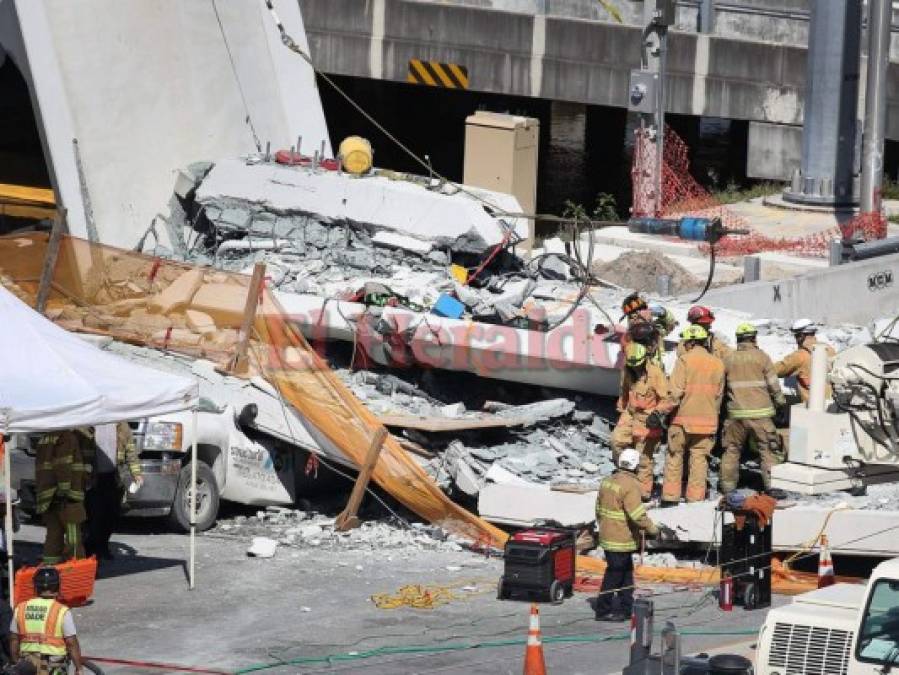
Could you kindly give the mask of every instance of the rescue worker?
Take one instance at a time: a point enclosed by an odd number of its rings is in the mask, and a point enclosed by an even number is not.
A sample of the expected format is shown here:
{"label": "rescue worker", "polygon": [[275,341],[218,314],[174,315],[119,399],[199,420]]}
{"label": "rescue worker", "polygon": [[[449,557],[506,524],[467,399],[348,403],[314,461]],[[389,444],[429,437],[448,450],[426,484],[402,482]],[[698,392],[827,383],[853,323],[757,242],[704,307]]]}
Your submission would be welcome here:
{"label": "rescue worker", "polygon": [[80,647],[72,614],[68,607],[57,600],[60,587],[60,573],[53,567],[41,567],[35,574],[33,580],[36,597],[21,603],[16,607],[10,627],[10,652],[14,663],[19,663],[16,670],[24,670],[29,664],[39,675],[67,675],[69,662],[73,663],[75,675],[83,674],[83,665]]}
{"label": "rescue worker", "polygon": [[637,475],[642,498],[647,501],[652,494],[654,454],[662,439],[662,416],[654,412],[667,413],[668,409],[668,384],[666,375],[660,367],[648,359],[647,349],[639,343],[630,343],[626,349],[625,367],[622,371],[620,395],[616,406],[620,415],[612,435],[613,461],[617,462],[621,452],[627,448],[634,448],[641,455]]}
{"label": "rescue worker", "polygon": [[763,484],[766,491],[770,491],[771,468],[783,461],[783,448],[781,438],[773,421],[778,408],[786,407],[786,401],[770,357],[756,345],[757,328],[749,323],[742,323],[736,329],[737,348],[724,358],[726,376],[727,406],[728,417],[724,424],[723,442],[724,452],[722,456],[720,474],[720,490],[724,496],[736,489],[738,485],[741,452],[748,436],[753,438],[759,453]]}
{"label": "rescue worker", "polygon": [[86,518],[84,503],[86,486],[90,465],[85,462],[84,455],[91,456],[93,440],[88,429],[78,429],[45,434],[37,444],[35,473],[36,477],[37,504],[36,511],[43,516],[46,532],[43,554],[44,564],[53,565],[71,557],[83,558],[85,554],[80,529]]}
{"label": "rescue worker", "polygon": [[701,325],[690,325],[681,334],[684,353],[677,360],[669,386],[669,404],[675,414],[668,432],[668,450],[665,464],[662,495],[663,506],[680,503],[685,457],[689,456],[689,463],[686,496],[688,503],[705,500],[708,469],[708,457],[714,447],[725,383],[724,363],[708,351],[708,332]]}
{"label": "rescue worker", "polygon": [[648,352],[650,359],[662,367],[662,358],[664,354],[664,343],[661,339],[652,314],[645,300],[636,292],[626,297],[622,304],[623,318],[627,318],[627,332],[622,336],[621,343],[622,348],[626,349],[628,345],[634,342],[644,345]]}
{"label": "rescue worker", "polygon": [[619,470],[602,481],[597,497],[596,510],[599,533],[599,545],[603,549],[607,566],[594,607],[596,620],[607,621],[621,621],[630,619],[633,603],[633,591],[634,583],[632,554],[638,549],[638,538],[642,532],[653,539],[663,533],[665,538],[674,539],[674,533],[668,527],[657,527],[648,516],[640,497],[640,486],[634,473],[640,464],[640,455],[635,449],[630,448],[622,451],[618,460]]}
{"label": "rescue worker", "polygon": [[113,558],[108,544],[120,515],[126,483],[134,482],[140,487],[143,483],[139,457],[130,427],[126,421],[115,424],[98,425],[94,431],[95,455],[92,459],[92,484],[86,495],[87,529],[85,544],[87,555],[93,555],[106,560]]}
{"label": "rescue worker", "polygon": [[[791,325],[791,330],[797,343],[798,349],[773,365],[777,376],[781,378],[795,376],[801,401],[807,402],[809,397],[811,378],[811,364],[813,347],[818,344],[816,336],[817,327],[811,320],[804,318],[796,321]],[[837,354],[830,345],[825,345],[829,360]],[[830,398],[833,392],[828,382],[825,394],[826,398]]]}
{"label": "rescue worker", "polygon": [[661,338],[668,336],[679,324],[671,311],[663,306],[658,304],[652,304],[649,309]]}
{"label": "rescue worker", "polygon": [[[709,337],[708,350],[714,355],[723,361],[724,357],[733,350],[727,343],[712,331],[712,327],[715,317],[712,311],[707,307],[695,305],[688,310],[687,319],[691,325],[701,326],[708,333]],[[684,346],[682,342],[677,349],[677,357],[681,356],[684,352]]]}

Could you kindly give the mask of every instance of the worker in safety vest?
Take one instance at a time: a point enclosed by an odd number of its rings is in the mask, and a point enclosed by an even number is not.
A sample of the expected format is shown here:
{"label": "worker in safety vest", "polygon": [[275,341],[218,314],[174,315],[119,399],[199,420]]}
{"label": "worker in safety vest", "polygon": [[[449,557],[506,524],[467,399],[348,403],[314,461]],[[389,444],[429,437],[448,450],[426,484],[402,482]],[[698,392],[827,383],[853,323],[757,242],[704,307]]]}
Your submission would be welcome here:
{"label": "worker in safety vest", "polygon": [[627,332],[622,336],[621,343],[622,348],[626,349],[629,344],[636,342],[646,347],[649,359],[661,367],[663,367],[664,344],[652,314],[645,300],[636,292],[626,297],[622,304],[622,319],[627,318]]}
{"label": "worker in safety vest", "polygon": [[724,363],[708,351],[709,335],[701,325],[690,325],[681,334],[684,353],[677,360],[669,386],[669,401],[674,413],[668,435],[668,450],[665,464],[662,495],[663,506],[679,503],[682,492],[682,482],[685,456],[689,455],[689,465],[686,496],[688,503],[705,500],[708,469],[708,457],[714,447],[725,383]]}
{"label": "worker in safety vest", "polygon": [[728,417],[725,422],[723,438],[724,450],[721,462],[720,479],[720,491],[725,495],[737,488],[738,484],[741,452],[748,436],[753,438],[759,453],[763,483],[766,491],[770,490],[771,467],[783,461],[783,444],[773,420],[777,409],[787,405],[770,357],[756,345],[757,328],[749,323],[742,323],[736,329],[737,349],[725,357],[727,404]]}
{"label": "worker in safety vest", "polygon": [[663,437],[663,414],[668,413],[668,382],[665,373],[659,366],[648,359],[647,349],[642,344],[632,343],[627,346],[625,367],[622,371],[620,394],[617,405],[620,415],[612,435],[613,459],[617,465],[619,454],[626,448],[635,448],[640,455],[640,461],[637,476],[643,499],[648,500],[652,494],[654,454]]}
{"label": "worker in safety vest", "polygon": [[37,445],[35,472],[36,476],[37,506],[36,511],[43,516],[46,529],[43,557],[44,564],[56,564],[68,558],[83,558],[85,554],[82,542],[81,525],[86,519],[84,503],[87,478],[91,468],[84,458],[93,454],[93,439],[89,429],[78,429],[46,434],[42,436]]}
{"label": "worker in safety vest", "polygon": [[603,550],[607,566],[594,607],[596,620],[607,621],[621,621],[629,619],[632,611],[634,582],[632,553],[637,550],[641,531],[653,538],[664,532],[666,538],[674,539],[673,533],[668,527],[657,527],[648,516],[640,495],[640,486],[635,473],[640,463],[640,455],[635,449],[630,448],[622,451],[618,459],[619,470],[602,481],[597,497],[596,512],[599,534],[599,545]]}
{"label": "worker in safety vest", "polygon": [[[707,307],[695,305],[688,310],[687,319],[691,325],[701,326],[709,335],[709,339],[707,349],[714,355],[723,361],[724,357],[733,350],[726,342],[712,331],[712,327],[715,317],[712,311]],[[680,357],[685,350],[683,341],[677,348],[677,356]]]}
{"label": "worker in safety vest", "polygon": [[126,421],[115,424],[97,425],[94,430],[95,456],[84,459],[92,465],[92,481],[86,494],[87,532],[85,546],[87,554],[108,560],[114,558],[108,545],[121,511],[123,495],[128,483],[136,483],[139,489],[143,482],[139,456],[130,427]]}
{"label": "worker in safety vest", "polygon": [[[798,349],[774,365],[777,376],[782,378],[791,376],[795,376],[797,382],[799,394],[802,402],[808,402],[811,379],[811,364],[813,347],[818,344],[816,336],[817,327],[811,320],[803,318],[796,321],[791,325],[791,330],[797,343]],[[830,345],[825,345],[829,361],[837,354]],[[825,392],[826,398],[830,398],[832,394],[831,388],[828,382]]]}
{"label": "worker in safety vest", "polygon": [[10,629],[10,652],[13,662],[18,662],[17,672],[35,672],[41,675],[67,675],[69,662],[73,663],[75,675],[81,675],[83,671],[81,652],[71,611],[57,599],[60,587],[60,573],[53,567],[41,567],[35,574],[33,580],[36,597],[21,603],[16,607]]}

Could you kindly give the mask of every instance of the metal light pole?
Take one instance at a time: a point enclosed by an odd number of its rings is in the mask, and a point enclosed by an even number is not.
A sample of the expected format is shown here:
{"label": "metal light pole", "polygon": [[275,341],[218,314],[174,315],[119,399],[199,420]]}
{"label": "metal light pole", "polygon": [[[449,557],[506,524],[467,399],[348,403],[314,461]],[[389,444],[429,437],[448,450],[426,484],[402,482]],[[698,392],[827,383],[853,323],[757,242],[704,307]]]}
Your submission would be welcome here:
{"label": "metal light pole", "polygon": [[653,140],[655,154],[652,170],[652,213],[640,214],[660,216],[662,207],[662,172],[664,150],[665,108],[665,89],[668,28],[675,23],[676,9],[675,0],[646,0],[644,7],[647,24],[642,36],[641,68],[631,72],[628,110],[639,113],[641,131],[648,131]]}
{"label": "metal light pole", "polygon": [[862,213],[881,211],[881,192],[883,180],[883,160],[887,107],[886,81],[889,62],[890,34],[892,19],[892,0],[868,0],[868,50],[864,128],[860,204]]}

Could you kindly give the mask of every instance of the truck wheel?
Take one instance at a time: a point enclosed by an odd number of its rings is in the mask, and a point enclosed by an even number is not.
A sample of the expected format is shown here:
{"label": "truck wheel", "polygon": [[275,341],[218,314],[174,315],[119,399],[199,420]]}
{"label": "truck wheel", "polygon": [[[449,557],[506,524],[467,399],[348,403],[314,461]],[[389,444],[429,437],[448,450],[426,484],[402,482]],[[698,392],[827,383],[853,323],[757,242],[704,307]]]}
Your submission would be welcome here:
{"label": "truck wheel", "polygon": [[[204,531],[213,526],[216,520],[220,501],[219,491],[213,471],[206,463],[198,460],[197,465],[197,513],[196,526],[198,531]],[[169,519],[172,526],[181,531],[186,532],[190,531],[190,496],[191,468],[189,464],[181,469]]]}

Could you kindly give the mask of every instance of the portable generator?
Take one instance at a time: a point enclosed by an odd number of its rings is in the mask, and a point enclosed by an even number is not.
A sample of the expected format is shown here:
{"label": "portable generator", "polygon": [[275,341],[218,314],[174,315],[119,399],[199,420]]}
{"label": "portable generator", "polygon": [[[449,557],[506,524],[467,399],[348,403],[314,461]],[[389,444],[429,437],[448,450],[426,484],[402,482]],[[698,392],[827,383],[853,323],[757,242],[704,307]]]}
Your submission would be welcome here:
{"label": "portable generator", "polygon": [[497,598],[502,600],[514,598],[561,603],[563,599],[572,595],[575,575],[575,533],[569,530],[545,528],[524,530],[515,534],[507,541],[504,551],[504,573],[498,584]]}

